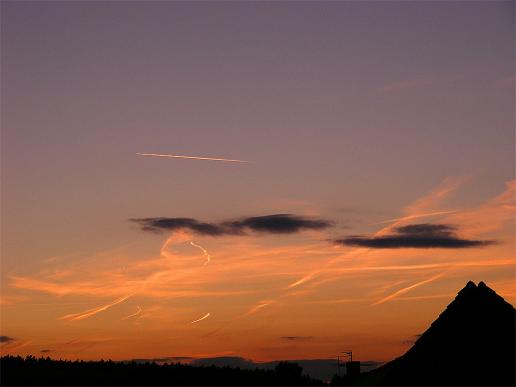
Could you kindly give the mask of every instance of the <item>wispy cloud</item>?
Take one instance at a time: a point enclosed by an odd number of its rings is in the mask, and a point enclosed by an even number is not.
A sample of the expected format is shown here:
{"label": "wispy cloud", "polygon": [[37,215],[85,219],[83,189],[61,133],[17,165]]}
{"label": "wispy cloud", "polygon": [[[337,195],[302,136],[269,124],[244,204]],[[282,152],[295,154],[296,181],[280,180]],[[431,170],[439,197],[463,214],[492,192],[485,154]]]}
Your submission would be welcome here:
{"label": "wispy cloud", "polygon": [[[434,189],[428,194],[418,199],[404,208],[403,212],[405,217],[432,212],[439,212],[443,210],[439,207],[445,199],[452,193],[462,186],[467,179],[464,175],[459,177],[449,177],[445,179]],[[342,262],[355,255],[364,254],[364,249],[360,247],[354,247],[354,248],[326,262],[322,267],[312,271],[288,285],[288,289],[295,288],[312,280],[323,274],[330,275],[336,271],[340,271]],[[398,220],[392,224],[388,225],[377,231],[374,235],[377,237],[388,233],[397,227],[404,225],[405,220]]]}
{"label": "wispy cloud", "polygon": [[70,314],[60,317],[60,319],[73,321],[82,320],[91,317],[112,307],[125,301],[133,295],[129,295],[120,298],[106,305],[87,310],[86,311],[73,314]]}
{"label": "wispy cloud", "polygon": [[455,213],[458,211],[436,211],[438,212],[434,212],[419,214],[410,215],[397,218],[390,219],[383,221],[375,223],[376,224],[382,224],[395,222],[406,221],[421,218],[431,217],[445,215]]}
{"label": "wispy cloud", "polygon": [[211,260],[211,256],[205,248],[197,244],[192,241],[190,241],[190,245],[191,245],[201,250],[206,259],[204,265],[207,265]]}
{"label": "wispy cloud", "polygon": [[210,313],[206,313],[204,316],[191,322],[191,324],[193,324],[204,320],[208,318],[209,316],[210,318]]}
{"label": "wispy cloud", "polygon": [[444,273],[439,274],[425,280],[416,283],[407,287],[403,288],[380,300],[372,304],[372,306],[382,304],[386,302],[391,301],[399,296],[408,292],[416,288],[426,284],[434,281],[442,277],[443,277]]}
{"label": "wispy cloud", "polygon": [[123,320],[138,316],[142,313],[143,310],[142,309],[138,304],[137,306],[137,311],[134,313],[124,317],[125,318],[122,318]]}
{"label": "wispy cloud", "polygon": [[251,315],[256,313],[260,310],[276,302],[273,300],[265,300],[259,302],[254,306],[245,314],[246,316]]}
{"label": "wispy cloud", "polygon": [[[63,321],[73,321],[100,313],[123,296],[133,294],[146,303],[145,310],[134,316],[139,310],[130,310],[128,305],[121,305],[108,316],[119,322],[124,316],[138,319],[139,324],[155,328],[193,329],[218,324],[217,335],[205,336],[214,341],[224,338],[222,331],[245,329],[271,314],[284,317],[293,305],[309,308],[329,308],[333,304],[349,304],[345,309],[369,305],[390,296],[401,287],[406,288],[428,279],[438,271],[451,270],[455,273],[500,272],[515,265],[507,247],[510,236],[488,250],[471,249],[461,258],[457,260],[456,251],[448,249],[434,250],[430,255],[423,250],[372,249],[367,247],[328,244],[327,237],[319,234],[327,228],[316,229],[297,238],[279,238],[272,243],[262,237],[261,225],[252,216],[207,224],[232,228],[222,223],[238,222],[242,232],[220,235],[215,244],[210,244],[210,253],[217,257],[217,264],[204,266],[205,261],[191,240],[200,246],[213,242],[192,229],[191,223],[159,229],[166,233],[155,253],[143,256],[130,247],[122,251],[75,260],[46,263],[47,267],[30,275],[9,276],[9,290],[23,289],[29,299],[32,292],[41,292],[65,298],[79,305],[78,296],[87,298],[88,306],[101,305],[78,313],[68,314]],[[441,186],[400,210],[400,219],[383,226],[375,233],[367,234],[369,238],[398,235],[400,229],[411,235],[425,233],[448,233],[458,238],[450,224],[459,224],[460,239],[482,241],[499,235],[513,214],[513,185],[509,184],[506,192],[481,204],[452,213],[446,201],[461,185],[461,179],[447,179]],[[407,224],[414,215],[446,212],[438,225],[422,223],[423,227]],[[406,302],[417,297],[437,297],[430,285],[410,298],[412,288],[394,296],[394,300]],[[187,324],[197,315],[202,316],[211,306],[217,307],[218,318],[198,326]],[[285,229],[300,231],[306,222]],[[57,263],[65,275],[54,276]],[[278,226],[264,227],[276,236]],[[120,324],[121,329],[134,328],[133,324]],[[292,217],[318,221],[320,217]],[[300,330],[299,334],[310,335],[310,331]],[[71,312],[60,309],[58,316]],[[65,306],[56,302],[54,306],[59,309]],[[277,340],[280,335],[276,333],[271,339]],[[357,285],[361,292],[354,292]]]}

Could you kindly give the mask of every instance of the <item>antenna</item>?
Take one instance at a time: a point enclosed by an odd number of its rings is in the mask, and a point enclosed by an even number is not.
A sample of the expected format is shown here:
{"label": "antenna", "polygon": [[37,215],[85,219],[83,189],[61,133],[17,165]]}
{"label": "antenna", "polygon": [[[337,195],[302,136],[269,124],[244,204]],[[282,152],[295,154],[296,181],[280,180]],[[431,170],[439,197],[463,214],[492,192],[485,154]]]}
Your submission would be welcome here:
{"label": "antenna", "polygon": [[337,374],[340,378],[340,358],[343,357],[349,357],[350,361],[352,361],[352,350],[347,350],[345,351],[339,352],[345,356],[337,355]]}
{"label": "antenna", "polygon": [[352,361],[352,350],[347,350],[342,352],[340,353],[342,353],[349,357],[349,360]]}

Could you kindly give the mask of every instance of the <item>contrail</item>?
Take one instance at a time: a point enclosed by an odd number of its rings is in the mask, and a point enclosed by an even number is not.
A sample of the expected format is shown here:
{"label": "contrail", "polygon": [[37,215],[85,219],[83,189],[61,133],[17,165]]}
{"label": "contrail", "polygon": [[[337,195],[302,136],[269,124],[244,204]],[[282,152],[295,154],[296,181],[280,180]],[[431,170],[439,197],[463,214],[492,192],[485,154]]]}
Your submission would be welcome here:
{"label": "contrail", "polygon": [[428,279],[424,280],[412,285],[405,288],[401,289],[386,297],[372,304],[371,306],[378,305],[384,303],[393,299],[413,289],[423,285],[430,282],[434,281],[444,275],[444,272],[439,274]]}
{"label": "contrail", "polygon": [[249,163],[249,161],[240,160],[234,159],[219,158],[203,157],[192,156],[180,155],[165,154],[143,153],[136,153],[137,155],[144,156],[157,157],[174,158],[191,159],[200,160],[219,161],[228,162],[245,163]]}
{"label": "contrail", "polygon": [[254,307],[249,310],[244,316],[246,316],[251,315],[255,313],[259,310],[267,306],[272,304],[275,301],[270,300],[267,300],[259,302],[255,307]]}
{"label": "contrail", "polygon": [[206,262],[203,264],[206,265],[211,261],[211,256],[207,251],[206,249],[201,246],[197,244],[192,241],[190,241],[190,244],[195,247],[199,248],[203,253],[206,259]]}
{"label": "contrail", "polygon": [[410,215],[402,217],[387,220],[379,222],[372,224],[382,224],[396,222],[407,220],[415,219],[424,217],[428,217],[442,215],[456,213],[459,211],[440,211],[438,212],[426,213],[422,214]]}
{"label": "contrail", "polygon": [[107,305],[87,310],[88,311],[73,314],[69,314],[61,317],[58,319],[63,319],[73,321],[80,320],[91,317],[92,316],[108,309],[111,307],[123,302],[132,296],[133,295],[129,295],[129,296],[122,297],[118,299]]}
{"label": "contrail", "polygon": [[191,324],[199,322],[209,317],[210,315],[210,313],[207,313],[207,314],[199,319],[192,321]]}
{"label": "contrail", "polygon": [[138,304],[137,309],[138,309],[137,312],[134,313],[123,318],[121,319],[123,320],[133,317],[138,316],[142,311],[142,309]]}
{"label": "contrail", "polygon": [[[421,214],[409,215],[407,216],[375,223],[373,224],[381,224],[397,222],[424,217],[441,215],[455,213],[459,211],[438,211],[440,212],[425,213]],[[298,286],[315,277],[319,274],[325,271],[327,267],[331,265],[335,260],[335,258],[326,263],[321,269],[313,271],[295,282],[290,284],[286,289],[290,289]],[[376,236],[381,235],[390,229],[393,226],[386,226],[374,234]],[[354,249],[353,251],[358,251],[358,249]]]}
{"label": "contrail", "polygon": [[317,271],[315,272],[309,273],[309,274],[303,277],[297,281],[289,285],[287,288],[288,289],[298,286],[307,281],[313,277],[321,271]]}

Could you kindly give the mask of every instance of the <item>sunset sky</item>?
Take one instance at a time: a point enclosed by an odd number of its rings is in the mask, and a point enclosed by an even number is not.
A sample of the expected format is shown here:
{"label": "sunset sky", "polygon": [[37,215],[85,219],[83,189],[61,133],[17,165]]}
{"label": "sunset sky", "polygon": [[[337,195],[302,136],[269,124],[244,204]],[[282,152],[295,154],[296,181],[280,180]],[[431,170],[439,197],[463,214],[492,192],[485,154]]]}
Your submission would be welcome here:
{"label": "sunset sky", "polygon": [[[243,2],[59,2],[1,1],[1,194],[0,353],[73,359],[241,356],[255,360],[332,358],[351,348],[355,359],[387,361],[404,353],[469,280],[483,281],[514,306],[516,302],[515,265],[514,2]],[[204,160],[154,156],[150,154],[195,156],[225,160]]]}

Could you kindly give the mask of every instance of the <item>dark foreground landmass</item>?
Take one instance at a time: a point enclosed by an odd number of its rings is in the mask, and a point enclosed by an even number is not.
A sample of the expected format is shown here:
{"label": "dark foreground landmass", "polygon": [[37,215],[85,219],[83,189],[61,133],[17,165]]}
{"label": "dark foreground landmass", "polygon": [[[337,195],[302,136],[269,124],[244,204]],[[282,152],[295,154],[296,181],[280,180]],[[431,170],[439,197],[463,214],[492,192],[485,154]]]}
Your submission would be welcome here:
{"label": "dark foreground landmass", "polygon": [[281,362],[272,370],[244,370],[237,368],[209,366],[193,366],[181,364],[166,364],[126,362],[100,361],[74,361],[54,360],[46,358],[4,356],[0,360],[0,380],[2,386],[28,385],[102,385],[106,386],[125,385],[204,385],[208,386],[213,385],[297,385],[301,386],[322,385],[321,381],[309,377],[302,374],[302,369],[297,363]]}
{"label": "dark foreground landmass", "polygon": [[515,386],[516,378],[516,309],[483,282],[476,285],[470,281],[440,315],[404,355],[369,372],[353,377],[345,377],[333,381],[337,384],[362,385],[407,386],[415,385],[420,386]]}

